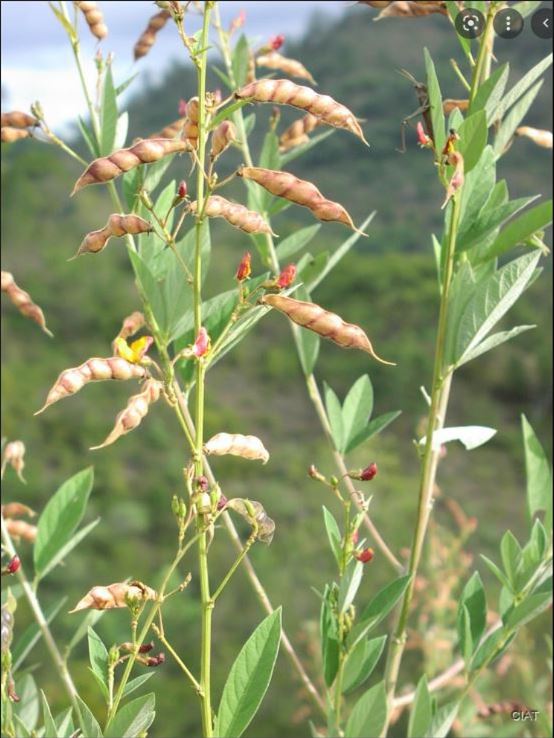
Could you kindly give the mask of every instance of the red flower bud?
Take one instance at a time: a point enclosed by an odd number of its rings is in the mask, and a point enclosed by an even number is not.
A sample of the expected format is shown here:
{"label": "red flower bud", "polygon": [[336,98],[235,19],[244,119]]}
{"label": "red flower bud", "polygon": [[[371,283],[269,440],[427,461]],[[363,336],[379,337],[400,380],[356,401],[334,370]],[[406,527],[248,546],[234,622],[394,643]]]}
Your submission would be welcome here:
{"label": "red flower bud", "polygon": [[178,106],[178,115],[181,117],[185,117],[186,115],[187,108],[187,104],[185,100],[184,99],[180,99]]}
{"label": "red flower bud", "polygon": [[308,470],[308,476],[317,481],[321,481],[324,482],[326,481],[324,476],[318,471],[314,464],[311,464]]}
{"label": "red flower bud", "polygon": [[374,557],[374,552],[372,548],[367,548],[360,551],[354,552],[353,557],[358,561],[364,564],[369,563]]}
{"label": "red flower bud", "polygon": [[236,274],[236,279],[241,282],[249,278],[251,273],[251,254],[248,250],[247,252],[245,252],[239,265]]}
{"label": "red flower bud", "polygon": [[246,19],[246,13],[244,9],[241,9],[237,16],[232,20],[229,29],[229,34],[233,33],[237,30],[244,26]]}
{"label": "red flower bud", "polygon": [[177,194],[179,198],[184,199],[185,197],[186,199],[188,187],[187,189],[187,183],[183,180],[179,182]]}
{"label": "red flower bud", "polygon": [[269,38],[269,45],[272,49],[276,51],[281,48],[285,41],[285,36],[281,34]]}
{"label": "red flower bud", "polygon": [[357,545],[357,544],[359,540],[359,534],[358,530],[357,530],[353,532],[351,538],[353,545]]}
{"label": "red flower bud", "polygon": [[20,569],[21,563],[19,556],[15,555],[8,563],[6,569],[7,573],[12,574],[16,573]]}
{"label": "red flower bud", "polygon": [[147,653],[153,649],[154,648],[154,644],[155,643],[151,642],[150,643],[146,643],[141,645],[139,648],[139,653]]}
{"label": "red flower bud", "polygon": [[146,661],[146,666],[153,667],[157,667],[165,662],[165,654],[162,652],[155,656],[149,657]]}
{"label": "red flower bud", "polygon": [[282,289],[289,287],[294,281],[296,277],[296,272],[297,270],[295,264],[289,264],[282,270],[277,280],[278,287]]}
{"label": "red flower bud", "polygon": [[433,144],[430,138],[426,133],[423,125],[421,121],[419,121],[416,127],[417,135],[419,144],[424,147],[427,147]]}
{"label": "red flower bud", "polygon": [[222,494],[221,493],[217,503],[217,511],[220,511],[225,508],[228,503],[228,498],[224,497],[226,496]]}
{"label": "red flower bud", "polygon": [[206,329],[207,328],[201,327],[196,338],[192,351],[195,356],[200,357],[204,356],[208,351],[210,347],[210,339]]}
{"label": "red flower bud", "polygon": [[362,470],[360,478],[361,481],[370,481],[376,476],[378,469],[376,463],[372,463],[368,466]]}
{"label": "red flower bud", "polygon": [[198,491],[202,492],[206,492],[207,491],[209,487],[209,483],[207,478],[203,475],[196,478],[196,483]]}

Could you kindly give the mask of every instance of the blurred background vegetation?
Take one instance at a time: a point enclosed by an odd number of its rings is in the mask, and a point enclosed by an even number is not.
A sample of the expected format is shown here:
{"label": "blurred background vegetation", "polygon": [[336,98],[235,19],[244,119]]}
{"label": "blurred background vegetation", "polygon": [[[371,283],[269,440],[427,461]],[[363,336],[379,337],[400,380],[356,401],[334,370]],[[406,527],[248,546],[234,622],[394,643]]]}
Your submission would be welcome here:
{"label": "blurred background vegetation", "polygon": [[[139,306],[125,249],[115,241],[101,257],[68,262],[86,232],[102,226],[111,209],[104,188],[94,188],[70,200],[68,194],[81,169],[54,147],[30,141],[2,148],[3,265],[44,309],[55,338],[51,341],[4,303],[2,321],[2,436],[23,439],[27,446],[26,488],[10,475],[4,490],[6,500],[20,500],[40,511],[59,483],[80,469],[94,463],[95,484],[86,520],[101,516],[101,523],[41,588],[46,604],[68,598],[52,629],[64,644],[81,618],[64,614],[92,585],[135,577],[154,585],[173,552],[174,525],[168,502],[181,487],[180,471],[188,456],[172,414],[159,402],[139,430],[100,453],[87,450],[104,438],[129,394],[129,385],[95,385],[37,418],[32,417],[59,372],[90,357],[106,355],[123,317]],[[375,208],[369,239],[362,239],[314,295],[314,299],[367,329],[380,354],[397,362],[396,369],[368,363],[364,353],[345,353],[325,341],[316,373],[342,396],[358,376],[369,371],[376,392],[376,413],[399,409],[403,413],[393,425],[352,454],[351,467],[377,461],[380,475],[372,482],[374,520],[397,552],[409,545],[416,504],[418,463],[411,443],[425,406],[419,388],[430,381],[438,300],[430,234],[441,229],[441,193],[428,153],[419,149],[409,128],[407,153],[399,154],[401,120],[418,106],[412,88],[397,72],[403,67],[423,81],[423,46],[427,46],[435,59],[445,97],[465,97],[448,60],[459,53],[452,29],[443,17],[371,23],[372,11],[351,7],[336,24],[315,17],[302,41],[284,46],[285,54],[304,61],[323,90],[362,116],[370,150],[340,130],[290,166],[295,173],[316,183],[328,197],[342,201],[358,223]],[[310,462],[331,474],[332,462],[305,390],[286,321],[272,314],[208,377],[207,435],[222,430],[260,434],[272,454],[267,468],[232,459],[213,463],[226,495],[258,498],[278,524],[272,547],[255,546],[251,556],[274,604],[284,605],[284,624],[317,679],[319,664],[315,643],[319,604],[314,592],[334,573],[322,526],[321,504],[335,504],[305,473]],[[452,444],[438,474],[443,494],[457,501],[479,525],[465,546],[493,591],[497,590],[476,555],[495,555],[501,533],[509,527],[516,535],[524,529],[524,470],[519,418],[525,412],[547,449],[551,450],[551,260],[545,260],[545,272],[510,314],[509,325],[536,323],[537,328],[470,364],[456,379],[448,424],[484,424],[499,429],[489,444],[470,453]],[[176,118],[178,101],[194,94],[194,75],[178,58],[166,75],[136,79],[129,108],[132,137],[151,134]],[[215,694],[241,645],[263,614],[244,573],[239,573],[220,601],[215,614]],[[549,616],[545,614],[525,642],[520,638],[503,681],[490,679],[484,700],[517,699],[541,710],[547,676],[543,644]],[[309,704],[282,654],[268,694],[249,736],[306,735]],[[149,683],[157,692],[157,717],[151,736],[192,735],[198,732],[198,712],[194,697],[169,659]],[[551,193],[551,153],[518,139],[499,166],[513,196]],[[212,223],[212,264],[205,294],[231,289],[237,262],[250,243],[244,235],[219,222]],[[197,580],[166,607],[166,629],[178,651],[195,664],[198,641]],[[547,53],[547,45],[528,31],[514,41],[497,40],[496,57],[511,64],[510,84]],[[65,695],[42,647],[31,658],[40,684],[57,707],[65,706]],[[87,702],[100,709],[101,696],[87,669],[86,645],[82,643],[72,661],[72,672]],[[106,643],[128,640],[126,613],[117,611],[103,617],[96,627]],[[377,555],[359,593],[362,603],[393,575],[386,562]],[[551,129],[551,80],[549,76],[526,124]],[[219,533],[211,550],[214,582],[224,573],[233,551],[225,532]],[[309,248],[313,254],[337,247],[346,236],[341,226],[325,225]],[[306,212],[292,207],[274,220],[281,238],[311,221]],[[474,735],[524,735],[523,728],[502,719],[491,727],[476,723]],[[421,651],[408,653],[403,674],[404,685],[414,684],[422,664]],[[257,108],[252,147],[258,152],[270,109]],[[188,176],[189,160],[183,156],[170,170],[177,179]],[[18,628],[30,619],[24,603],[17,611]],[[280,130],[298,114],[283,109]],[[232,154],[224,165],[229,171],[241,161]],[[228,196],[243,198],[240,181]],[[439,499],[438,518],[449,525]],[[20,544],[25,565],[30,551]]]}

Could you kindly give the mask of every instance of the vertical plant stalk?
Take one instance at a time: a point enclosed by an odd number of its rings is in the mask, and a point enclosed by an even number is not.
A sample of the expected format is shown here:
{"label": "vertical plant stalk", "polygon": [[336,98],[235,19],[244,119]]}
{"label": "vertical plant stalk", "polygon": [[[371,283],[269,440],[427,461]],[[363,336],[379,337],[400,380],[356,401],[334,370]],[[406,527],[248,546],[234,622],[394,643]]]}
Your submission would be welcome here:
{"label": "vertical plant stalk", "polygon": [[[195,334],[198,335],[202,325],[202,298],[201,291],[202,269],[202,226],[205,203],[204,181],[207,128],[206,109],[206,89],[207,51],[211,12],[213,3],[208,0],[204,3],[202,32],[199,41],[199,51],[197,55],[198,97],[198,126],[199,132],[197,157],[197,177],[196,190],[197,210],[193,288]],[[211,703],[211,642],[213,601],[210,592],[208,557],[208,520],[204,514],[197,514],[199,572],[202,614],[201,651],[201,671],[200,675],[203,734],[207,738],[213,737],[213,727]],[[205,366],[202,358],[198,357],[196,367],[195,402],[195,448],[194,459],[196,476],[200,477],[203,473],[204,396],[205,382]]]}
{"label": "vertical plant stalk", "polygon": [[[24,572],[23,567],[20,567],[16,574],[48,650],[73,707],[77,709],[76,697],[78,693],[68,669],[66,662],[59,650],[50,630],[49,626],[36,595]],[[12,558],[17,554],[10,535],[5,524],[4,519],[1,515],[1,534],[4,547]]]}
{"label": "vertical plant stalk", "polygon": [[411,552],[408,572],[411,578],[403,598],[399,616],[390,643],[385,674],[385,684],[388,706],[386,723],[381,736],[386,736],[395,694],[399,671],[407,636],[406,629],[418,570],[433,502],[433,495],[440,450],[433,450],[433,437],[444,425],[452,378],[452,370],[444,367],[444,354],[447,324],[448,303],[454,267],[454,259],[460,212],[460,191],[454,196],[442,285],[433,373],[431,401],[428,417],[425,446],[422,459],[417,517]]}
{"label": "vertical plant stalk", "polygon": [[[308,394],[313,404],[327,440],[331,448],[337,469],[341,477],[346,475],[348,470],[343,456],[336,448],[321,395],[313,374],[308,374],[305,378]],[[400,573],[404,570],[402,563],[398,560],[376,528],[367,512],[364,516],[364,523],[373,538],[374,542],[389,563]],[[220,20],[219,11],[216,7],[214,15],[214,24],[220,38],[220,48],[231,84],[236,88],[236,81],[234,75],[228,42]],[[235,111],[234,117],[238,132],[238,137],[245,162],[250,168],[254,165],[245,129],[242,109]],[[277,275],[281,270],[273,238],[270,234],[264,234],[270,260],[271,268]],[[358,507],[356,490],[351,480],[345,477],[345,484],[351,497]],[[301,329],[291,322],[291,328],[297,349],[299,353],[299,333]],[[264,217],[268,220],[267,214],[263,213]]]}
{"label": "vertical plant stalk", "polygon": [[488,4],[488,10],[485,28],[481,39],[478,57],[473,71],[469,97],[469,105],[473,103],[478,90],[483,83],[490,75],[492,57],[494,40],[494,18],[497,10],[495,1]]}

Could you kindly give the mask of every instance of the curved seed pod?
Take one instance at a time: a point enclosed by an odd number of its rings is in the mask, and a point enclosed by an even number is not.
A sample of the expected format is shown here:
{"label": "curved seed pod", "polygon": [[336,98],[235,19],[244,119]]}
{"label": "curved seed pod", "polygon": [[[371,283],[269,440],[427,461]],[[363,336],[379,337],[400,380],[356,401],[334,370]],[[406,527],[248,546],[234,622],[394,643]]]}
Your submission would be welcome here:
{"label": "curved seed pod", "polygon": [[360,126],[354,114],[345,106],[339,103],[330,96],[319,94],[309,87],[298,85],[286,79],[277,80],[267,79],[254,82],[243,87],[234,94],[237,99],[245,99],[257,102],[269,102],[289,105],[305,110],[331,126],[348,130],[358,137],[367,144]]}
{"label": "curved seed pod", "polygon": [[316,84],[311,74],[303,64],[296,60],[285,57],[275,51],[261,55],[256,58],[256,65],[281,71],[290,76],[300,78],[307,79],[311,84]]}
{"label": "curved seed pod", "polygon": [[322,124],[322,121],[317,117],[309,113],[293,123],[284,131],[279,140],[280,151],[284,152],[308,141],[308,134],[312,132],[316,127]]}
{"label": "curved seed pod", "polygon": [[137,141],[134,145],[129,148],[117,150],[107,157],[98,158],[91,163],[77,181],[71,194],[72,196],[84,187],[89,185],[105,183],[140,165],[155,162],[168,155],[187,150],[188,146],[183,140],[161,139],[145,139]]}
{"label": "curved seed pod", "polygon": [[21,129],[14,127],[4,126],[0,128],[0,140],[5,143],[10,143],[30,137],[31,137],[31,133],[25,129]]}
{"label": "curved seed pod", "polygon": [[162,10],[149,19],[148,24],[146,28],[139,38],[134,47],[134,57],[135,61],[147,55],[156,40],[157,33],[165,26],[171,15],[168,10]]}
{"label": "curved seed pod", "polygon": [[7,530],[11,537],[18,539],[22,539],[31,542],[35,542],[37,535],[37,527],[22,520],[6,519],[5,522]]}
{"label": "curved seed pod", "polygon": [[275,308],[286,315],[294,322],[303,327],[307,328],[324,337],[331,340],[343,348],[355,348],[366,352],[379,362],[390,365],[396,364],[383,360],[374,352],[371,342],[360,326],[344,322],[337,314],[327,311],[315,303],[307,302],[276,294],[267,294],[261,298],[260,302]]}
{"label": "curved seed pod", "polygon": [[187,143],[190,148],[197,149],[198,145],[199,131],[198,127],[199,107],[199,97],[193,97],[188,102],[186,108],[186,113],[187,113],[183,130],[183,138]]}
{"label": "curved seed pod", "polygon": [[186,118],[182,117],[177,120],[171,123],[165,127],[160,131],[149,136],[148,135],[148,139],[163,138],[170,139],[174,138],[182,133],[186,122]]}
{"label": "curved seed pod", "polygon": [[520,136],[527,137],[537,145],[545,148],[552,149],[553,145],[553,135],[551,131],[538,129],[526,126],[523,126],[516,129],[515,135]]}
{"label": "curved seed pod", "polygon": [[82,1],[75,1],[74,5],[82,11],[85,17],[85,20],[92,34],[100,41],[108,35],[108,29],[104,22],[104,17],[96,2]]}
{"label": "curved seed pod", "polygon": [[323,221],[334,221],[342,223],[355,230],[356,229],[350,216],[343,206],[336,202],[331,201],[325,198],[315,185],[307,181],[300,179],[291,173],[256,167],[242,167],[238,172],[239,176],[257,183],[273,194],[310,209],[316,218]]}
{"label": "curved seed pod", "polygon": [[35,517],[36,515],[35,511],[26,505],[22,503],[18,502],[13,502],[2,506],[1,513],[4,519],[20,517],[20,516]]}
{"label": "curved seed pod", "polygon": [[[145,324],[145,318],[142,312],[138,311],[135,311],[123,320],[122,326],[116,338],[121,338],[126,339],[137,333]],[[114,343],[112,343],[112,347],[115,353]]]}
{"label": "curved seed pod", "polygon": [[151,379],[144,384],[144,388],[142,392],[131,397],[128,401],[126,408],[119,413],[116,418],[114,428],[101,445],[90,447],[90,450],[95,450],[103,448],[115,442],[117,439],[138,427],[148,412],[150,404],[157,401],[159,398],[162,387],[161,383],[155,380]]}
{"label": "curved seed pod", "polygon": [[469,99],[444,99],[443,102],[443,113],[448,116],[453,110],[457,108],[462,112],[466,112],[469,107]]}
{"label": "curved seed pod", "polygon": [[104,610],[108,609],[128,607],[130,603],[157,599],[157,593],[152,588],[148,587],[141,583],[137,582],[125,583],[119,582],[104,586],[95,586],[85,595],[69,613],[73,613],[85,609],[89,609]]}
{"label": "curved seed pod", "polygon": [[248,521],[251,525],[255,523],[257,530],[256,538],[261,542],[269,545],[273,539],[275,528],[275,522],[266,514],[265,510],[260,502],[253,500],[245,500],[241,498],[234,498],[227,501],[226,506],[232,509]]}
{"label": "curved seed pod", "polygon": [[225,120],[215,130],[212,135],[210,155],[213,161],[230,146],[232,142],[236,141],[236,129],[234,125],[231,121]]}
{"label": "curved seed pod", "polygon": [[120,357],[100,358],[93,357],[77,367],[62,371],[48,394],[44,405],[35,415],[42,413],[49,406],[62,399],[79,391],[86,384],[93,381],[140,379],[146,376],[146,369],[138,364],[133,364]]}
{"label": "curved seed pod", "polygon": [[17,285],[11,273],[2,270],[1,275],[1,291],[6,293],[10,300],[18,309],[21,314],[37,323],[47,335],[52,336],[51,331],[46,327],[46,323],[43,311],[39,306],[34,303],[30,295]]}
{"label": "curved seed pod", "polygon": [[133,214],[128,215],[118,214],[113,214],[109,216],[106,226],[101,229],[88,233],[82,242],[77,252],[76,256],[86,253],[98,253],[104,249],[111,237],[120,237],[127,234],[133,235],[152,232],[153,228],[149,222],[138,216]]}
{"label": "curved seed pod", "polygon": [[265,465],[269,458],[269,453],[260,439],[255,436],[249,435],[222,433],[218,433],[206,442],[204,448],[204,452],[209,455],[233,455],[252,460],[261,460]]}
{"label": "curved seed pod", "polygon": [[7,113],[2,113],[0,117],[0,126],[3,127],[24,128],[37,126],[39,122],[35,117],[24,112],[16,111],[12,111]]}
{"label": "curved seed pod", "polygon": [[23,471],[25,464],[24,460],[25,452],[25,446],[23,442],[19,440],[6,443],[3,453],[2,467],[1,468],[3,474],[7,465],[10,464],[15,471],[22,482],[26,482],[23,476]]}
{"label": "curved seed pod", "polygon": [[[257,212],[248,210],[246,207],[238,203],[231,202],[219,196],[215,195],[209,197],[204,210],[204,214],[209,217],[219,217],[223,218],[232,225],[248,233],[268,233],[274,235],[268,223]],[[197,209],[197,203],[195,201],[190,204],[190,211],[195,213]]]}
{"label": "curved seed pod", "polygon": [[426,16],[431,14],[438,13],[447,15],[446,2],[429,0],[428,2],[419,0],[402,0],[397,2],[392,2],[383,8],[375,20],[380,20],[387,17],[400,17],[405,18]]}

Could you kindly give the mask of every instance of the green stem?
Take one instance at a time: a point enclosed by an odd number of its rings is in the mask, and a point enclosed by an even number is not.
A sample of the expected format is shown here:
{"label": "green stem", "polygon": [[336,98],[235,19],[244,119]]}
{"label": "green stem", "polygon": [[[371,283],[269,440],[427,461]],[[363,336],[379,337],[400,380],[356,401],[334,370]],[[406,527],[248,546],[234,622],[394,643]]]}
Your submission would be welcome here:
{"label": "green stem", "polygon": [[218,587],[212,596],[212,601],[215,602],[239,566],[253,544],[256,540],[255,536],[251,536],[246,543],[244,547]]}
{"label": "green stem", "polygon": [[388,705],[387,720],[381,736],[386,736],[390,719],[400,666],[405,646],[407,622],[413,595],[416,577],[420,562],[432,506],[433,494],[440,450],[433,450],[433,434],[443,427],[449,398],[452,376],[452,370],[445,371],[444,360],[448,311],[448,303],[453,272],[456,242],[460,213],[460,191],[454,196],[442,284],[441,296],[433,373],[431,401],[428,416],[425,446],[422,461],[417,519],[414,534],[408,571],[411,578],[403,598],[401,609],[390,643],[385,674],[385,683]]}
{"label": "green stem", "polygon": [[472,105],[481,84],[487,79],[490,74],[490,68],[492,56],[492,47],[494,39],[494,28],[493,24],[496,11],[495,2],[489,3],[485,28],[480,40],[480,46],[477,61],[473,72],[469,97],[469,104]]}

